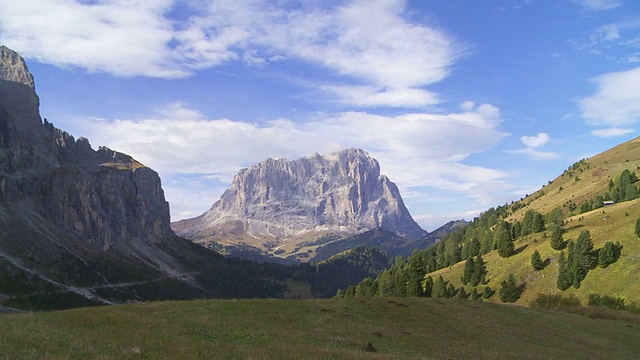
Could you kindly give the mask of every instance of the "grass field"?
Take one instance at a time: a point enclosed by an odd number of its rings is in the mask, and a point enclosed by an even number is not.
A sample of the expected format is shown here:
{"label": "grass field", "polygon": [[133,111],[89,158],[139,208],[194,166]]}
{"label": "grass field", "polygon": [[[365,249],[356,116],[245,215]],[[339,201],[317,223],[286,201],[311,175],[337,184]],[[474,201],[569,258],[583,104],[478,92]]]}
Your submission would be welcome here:
{"label": "grass field", "polygon": [[596,319],[563,313],[474,301],[415,298],[388,299],[376,298],[358,301],[353,299],[307,300],[225,300],[146,303],[78,309],[46,313],[35,313],[0,316],[0,359],[327,359],[457,359],[461,358],[492,359],[634,359],[640,354],[640,322]]}

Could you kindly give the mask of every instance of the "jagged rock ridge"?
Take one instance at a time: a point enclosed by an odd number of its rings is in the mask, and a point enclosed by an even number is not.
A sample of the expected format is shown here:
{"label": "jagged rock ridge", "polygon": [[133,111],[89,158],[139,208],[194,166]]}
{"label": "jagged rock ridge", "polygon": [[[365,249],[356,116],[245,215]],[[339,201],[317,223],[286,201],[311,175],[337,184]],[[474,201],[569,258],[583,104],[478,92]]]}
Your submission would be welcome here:
{"label": "jagged rock ridge", "polygon": [[361,149],[349,149],[338,153],[324,156],[318,154],[292,161],[284,159],[269,159],[241,171],[234,177],[231,186],[207,212],[196,218],[177,222],[172,225],[179,235],[196,240],[213,240],[230,234],[247,234],[251,237],[267,241],[271,240],[273,245],[283,244],[288,239],[312,232],[337,232],[353,234],[377,228],[381,228],[411,239],[418,239],[426,234],[411,217],[403,202],[396,185],[381,173],[378,162]]}
{"label": "jagged rock ridge", "polygon": [[[183,269],[179,261],[161,248],[177,238],[170,226],[169,207],[165,199],[158,174],[127,155],[102,147],[95,152],[85,137],[77,139],[40,118],[38,97],[35,92],[33,77],[22,58],[16,53],[4,46],[0,46],[0,274],[13,281],[21,276],[33,277],[33,281],[68,290],[89,297],[96,297],[90,290],[79,291],[77,286],[92,286],[120,281],[133,281],[156,276],[181,276]],[[0,280],[0,293],[3,285]]]}

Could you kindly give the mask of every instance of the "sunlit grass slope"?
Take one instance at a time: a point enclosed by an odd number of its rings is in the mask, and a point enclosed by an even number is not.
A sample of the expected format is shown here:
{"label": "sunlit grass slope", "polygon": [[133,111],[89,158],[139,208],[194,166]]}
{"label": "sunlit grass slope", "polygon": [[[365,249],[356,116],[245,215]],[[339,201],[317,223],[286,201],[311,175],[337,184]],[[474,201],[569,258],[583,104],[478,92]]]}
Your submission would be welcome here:
{"label": "sunlit grass slope", "polygon": [[[507,219],[508,221],[521,220],[527,210],[533,209],[543,214],[548,213],[558,206],[566,210],[570,201],[578,207],[585,201],[593,200],[598,194],[603,195],[609,190],[608,185],[610,180],[616,180],[625,169],[635,173],[640,177],[640,136],[638,138],[628,141],[602,153],[569,166],[561,175],[551,181],[536,192],[523,199],[522,203],[527,206],[520,209]],[[637,212],[635,216],[640,216]]]}
{"label": "sunlit grass slope", "polygon": [[388,299],[376,298],[362,301],[350,299],[308,300],[227,300],[149,303],[79,309],[47,313],[38,313],[0,316],[0,358],[5,359],[309,359],[317,358],[372,359],[423,359],[466,358],[499,359],[513,358],[524,359],[560,358],[568,359],[603,358],[633,358],[640,353],[640,323],[597,319],[562,313],[473,301],[415,298]]}
{"label": "sunlit grass slope", "polygon": [[[521,284],[525,286],[523,294],[516,304],[526,305],[539,294],[551,294],[576,295],[585,305],[590,294],[597,294],[621,297],[627,301],[640,303],[640,239],[634,234],[635,222],[640,216],[640,199],[622,202],[581,214],[576,210],[566,218],[564,240],[576,240],[581,231],[589,230],[595,249],[600,249],[607,241],[620,242],[623,246],[620,259],[605,269],[597,268],[590,270],[586,278],[581,284],[579,289],[570,288],[562,293],[557,287],[558,265],[557,260],[560,252],[551,248],[550,244],[551,230],[535,234],[515,241],[516,254],[508,258],[500,258],[495,251],[483,256],[487,264],[487,285],[498,291],[501,282],[512,272]],[[637,138],[570,167],[567,171],[537,192],[520,201],[525,205],[506,219],[511,222],[521,221],[526,211],[533,209],[545,215],[558,206],[568,213],[568,204],[573,203],[579,208],[581,204],[607,192],[609,181],[614,180],[626,169],[640,176],[640,138]],[[457,288],[462,285],[460,280],[464,267],[464,261],[449,268],[445,268],[430,274],[434,278],[441,275]],[[547,265],[542,271],[536,271],[532,268],[530,258],[536,249],[541,255],[543,260],[548,260]],[[500,302],[496,293],[489,301]]]}

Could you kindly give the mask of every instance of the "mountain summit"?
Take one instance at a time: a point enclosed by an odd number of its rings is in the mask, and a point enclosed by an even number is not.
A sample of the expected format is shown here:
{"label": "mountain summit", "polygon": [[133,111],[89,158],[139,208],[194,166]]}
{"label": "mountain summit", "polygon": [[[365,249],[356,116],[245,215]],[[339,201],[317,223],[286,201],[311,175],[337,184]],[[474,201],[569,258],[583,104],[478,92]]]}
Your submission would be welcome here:
{"label": "mountain summit", "polygon": [[33,89],[35,88],[33,75],[29,71],[24,60],[20,55],[3,45],[0,45],[0,79],[23,84]]}
{"label": "mountain summit", "polygon": [[317,154],[291,161],[284,159],[269,159],[241,171],[234,177],[232,184],[210,210],[196,218],[176,222],[172,226],[179,235],[201,242],[212,242],[235,244],[243,244],[280,250],[286,244],[302,238],[308,240],[319,234],[336,234],[351,235],[379,228],[410,239],[418,239],[427,234],[413,219],[404,204],[396,185],[381,173],[379,163],[364,150],[352,148],[336,153],[323,156]]}

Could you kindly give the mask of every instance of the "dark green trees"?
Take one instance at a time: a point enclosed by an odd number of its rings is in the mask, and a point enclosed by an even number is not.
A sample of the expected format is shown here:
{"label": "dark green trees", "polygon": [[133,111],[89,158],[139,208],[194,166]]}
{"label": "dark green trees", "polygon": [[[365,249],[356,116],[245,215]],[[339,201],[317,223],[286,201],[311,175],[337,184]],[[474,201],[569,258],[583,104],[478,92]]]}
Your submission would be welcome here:
{"label": "dark green trees", "polygon": [[466,284],[470,282],[472,276],[474,271],[474,259],[470,257],[465,263],[465,265],[462,278],[462,283],[466,285]]}
{"label": "dark green trees", "polygon": [[561,252],[558,259],[559,270],[558,272],[557,285],[558,289],[563,291],[569,288],[572,283],[570,274],[567,265],[566,257],[564,252]]}
{"label": "dark green trees", "polygon": [[603,247],[599,249],[598,254],[598,267],[605,268],[611,264],[617,261],[618,257],[619,258],[622,246],[619,242],[614,243],[608,240]]}
{"label": "dark green trees", "polygon": [[639,217],[636,221],[635,228],[635,235],[640,238],[640,219]]}
{"label": "dark green trees", "polygon": [[640,192],[635,184],[638,180],[636,174],[632,172],[625,168],[616,180],[612,187],[612,182],[610,182],[609,186],[611,194],[608,194],[613,201],[618,202],[628,201],[633,200],[640,197]]}
{"label": "dark green trees", "polygon": [[585,276],[587,271],[594,268],[597,262],[597,254],[593,252],[594,245],[591,238],[590,232],[587,230],[583,230],[579,235],[574,247],[573,252],[573,257],[577,266],[585,270]]}
{"label": "dark green trees", "polygon": [[541,270],[543,269],[545,265],[540,254],[537,250],[535,250],[531,257],[531,263],[532,267],[536,270]]}
{"label": "dark green trees", "polygon": [[520,287],[517,283],[515,276],[510,273],[508,279],[501,282],[501,287],[499,291],[499,296],[501,301],[505,303],[508,302],[513,302],[517,301],[520,297],[521,293]]}
{"label": "dark green trees", "polygon": [[559,270],[557,283],[557,287],[561,290],[565,290],[570,286],[579,289],[581,281],[587,276],[588,271],[596,266],[598,259],[598,254],[593,249],[593,243],[589,231],[585,230],[580,233],[576,242],[570,241],[568,245],[568,255],[565,261],[564,251],[561,253],[558,261],[559,265]]}
{"label": "dark green trees", "polygon": [[582,281],[587,275],[589,270],[594,269],[597,265],[604,268],[617,261],[621,253],[622,245],[618,242],[614,243],[610,241],[606,242],[604,246],[597,250],[593,249],[593,243],[589,231],[586,230],[581,232],[576,242],[570,241],[568,245],[568,254],[566,258],[563,251],[558,260],[559,270],[557,282],[557,287],[561,290],[565,290],[572,286],[578,289]]}
{"label": "dark green trees", "polygon": [[551,247],[555,250],[559,250],[563,249],[565,245],[563,237],[563,231],[561,227],[559,226],[555,226],[554,225],[553,230],[551,237]]}
{"label": "dark green trees", "polygon": [[437,298],[449,297],[449,293],[448,293],[446,284],[442,276],[439,276],[434,282],[433,284],[432,297]]}
{"label": "dark green trees", "polygon": [[540,232],[544,230],[545,224],[543,216],[538,212],[534,210],[530,209],[525,214],[522,222],[522,226],[520,235],[523,236]]}
{"label": "dark green trees", "polygon": [[501,258],[502,257],[507,257],[511,256],[515,252],[515,248],[513,240],[512,235],[509,228],[509,224],[503,221],[497,224],[494,236],[496,247]]}
{"label": "dark green trees", "polygon": [[471,286],[476,286],[480,284],[485,282],[485,276],[487,272],[486,268],[485,263],[481,256],[477,255],[474,261],[474,268],[473,273],[470,280]]}
{"label": "dark green trees", "polygon": [[494,291],[488,286],[484,287],[482,297],[482,298],[487,299],[494,295],[495,291]]}
{"label": "dark green trees", "polygon": [[480,254],[474,258],[470,258],[466,260],[463,274],[462,279],[463,284],[465,285],[469,283],[474,287],[484,282],[486,273],[486,268],[485,263]]}

